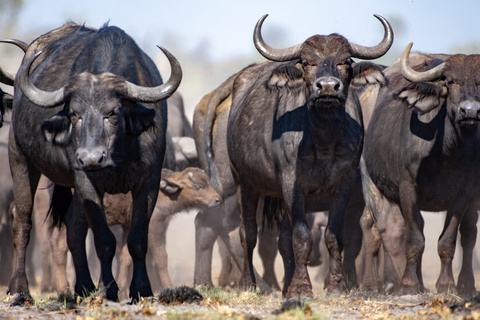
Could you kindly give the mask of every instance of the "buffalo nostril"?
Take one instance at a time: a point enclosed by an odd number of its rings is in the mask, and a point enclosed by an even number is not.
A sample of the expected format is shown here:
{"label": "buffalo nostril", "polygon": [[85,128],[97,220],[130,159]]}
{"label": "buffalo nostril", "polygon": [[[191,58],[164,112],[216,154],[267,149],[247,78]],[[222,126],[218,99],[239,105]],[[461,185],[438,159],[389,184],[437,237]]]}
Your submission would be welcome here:
{"label": "buffalo nostril", "polygon": [[98,164],[101,164],[105,158],[106,155],[105,152],[102,152],[102,154],[99,159],[98,162]]}
{"label": "buffalo nostril", "polygon": [[334,87],[334,90],[338,92],[340,91],[340,84],[338,83],[336,83]]}
{"label": "buffalo nostril", "polygon": [[81,156],[77,156],[77,161],[82,165],[84,165],[84,163],[80,157]]}

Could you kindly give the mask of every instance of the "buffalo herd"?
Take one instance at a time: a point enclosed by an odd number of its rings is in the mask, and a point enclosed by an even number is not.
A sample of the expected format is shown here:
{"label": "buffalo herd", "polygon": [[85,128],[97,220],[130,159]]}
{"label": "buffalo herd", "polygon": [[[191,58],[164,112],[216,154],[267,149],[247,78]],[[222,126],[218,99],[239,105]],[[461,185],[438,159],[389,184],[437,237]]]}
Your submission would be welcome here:
{"label": "buffalo herd", "polygon": [[[29,287],[35,280],[27,273],[34,218],[48,223],[46,231],[35,237],[42,245],[42,259],[50,254],[52,267],[42,263],[44,277],[51,273],[57,283],[41,287],[85,296],[102,287],[106,299],[116,301],[129,297],[133,303],[153,294],[150,276],[156,273],[162,287],[173,286],[167,271],[166,230],[174,213],[195,208],[195,258],[194,285],[212,287],[212,250],[218,240],[222,263],[219,285],[235,285],[242,289],[256,288],[266,293],[279,289],[272,262],[279,252],[284,266],[282,294],[283,299],[307,299],[315,296],[307,266],[320,263],[319,250],[321,235],[318,221],[322,220],[324,240],[328,258],[324,284],[327,294],[339,294],[358,288],[405,295],[425,292],[421,267],[425,247],[424,220],[420,211],[446,212],[444,227],[437,242],[441,268],[436,285],[437,292],[475,293],[473,262],[477,217],[480,201],[480,55],[411,53],[412,43],[406,47],[401,57],[388,67],[371,61],[388,53],[395,36],[388,20],[375,14],[385,31],[379,44],[369,47],[353,43],[340,34],[315,35],[288,49],[273,48],[263,39],[262,30],[267,14],[254,26],[253,45],[269,61],[246,66],[202,98],[194,110],[192,126],[186,117],[181,95],[176,91],[182,79],[181,63],[167,50],[159,47],[170,63],[171,75],[164,83],[154,63],[124,30],[107,24],[98,29],[70,22],[27,43],[17,40],[0,40],[21,47],[25,56],[15,76],[0,70],[0,82],[13,87],[13,96],[0,90],[0,125],[7,115],[10,120],[2,129],[0,174],[2,181],[0,196],[0,219],[12,232],[1,232],[2,277],[9,273],[8,290],[15,302],[32,300]],[[94,284],[87,259],[86,235],[91,229],[101,278]],[[460,233],[463,259],[460,274],[455,282],[452,265],[457,239]],[[66,248],[71,252],[76,282],[71,288],[66,279]],[[265,273],[260,277],[252,261],[256,242]],[[119,224],[122,229],[120,248],[110,227]],[[382,249],[385,277],[379,275],[378,258]],[[117,251],[120,257],[118,276],[111,268]]]}

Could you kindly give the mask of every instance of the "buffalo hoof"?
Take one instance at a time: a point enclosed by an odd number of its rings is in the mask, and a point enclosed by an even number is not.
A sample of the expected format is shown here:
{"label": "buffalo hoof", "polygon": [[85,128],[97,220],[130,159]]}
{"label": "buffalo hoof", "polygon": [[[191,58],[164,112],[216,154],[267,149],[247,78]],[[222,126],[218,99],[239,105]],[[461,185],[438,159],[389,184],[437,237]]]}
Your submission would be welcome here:
{"label": "buffalo hoof", "polygon": [[119,290],[117,285],[114,281],[113,283],[109,285],[106,289],[106,299],[110,300],[111,301],[118,302],[118,292]]}
{"label": "buffalo hoof", "polygon": [[313,298],[313,294],[312,287],[310,282],[306,280],[302,281],[298,280],[296,282],[294,278],[291,283],[289,287],[287,289],[284,295],[284,298],[288,300],[291,299],[309,299]]}
{"label": "buffalo hoof", "polygon": [[475,286],[471,284],[467,284],[469,285],[459,286],[461,285],[457,286],[457,290],[458,294],[462,297],[468,297],[475,296],[477,293],[475,289]]}
{"label": "buffalo hoof", "polygon": [[403,296],[404,295],[415,295],[423,293],[423,290],[417,285],[411,286],[401,285],[395,293],[395,295]]}
{"label": "buffalo hoof", "polygon": [[30,293],[21,292],[16,294],[8,296],[6,302],[9,306],[23,306],[34,305],[34,301],[30,294]]}
{"label": "buffalo hoof", "polygon": [[142,297],[152,297],[153,293],[150,284],[142,286],[137,287],[132,284],[130,288],[130,292],[129,296],[131,299],[131,303],[134,304],[140,301]]}
{"label": "buffalo hoof", "polygon": [[288,311],[298,309],[303,310],[307,308],[308,308],[308,303],[311,300],[307,299],[302,299],[292,298],[286,300],[281,304],[281,308],[273,312],[274,315],[278,315]]}
{"label": "buffalo hoof", "polygon": [[451,293],[456,294],[457,292],[457,290],[454,284],[438,284],[436,287],[437,293]]}

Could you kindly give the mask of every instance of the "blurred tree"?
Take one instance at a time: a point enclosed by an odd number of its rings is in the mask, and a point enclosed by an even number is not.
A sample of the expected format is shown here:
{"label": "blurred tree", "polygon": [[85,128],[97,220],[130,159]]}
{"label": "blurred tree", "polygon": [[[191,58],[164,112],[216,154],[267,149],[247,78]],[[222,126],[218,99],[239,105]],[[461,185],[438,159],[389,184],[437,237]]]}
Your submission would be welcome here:
{"label": "blurred tree", "polygon": [[15,30],[18,15],[25,1],[23,0],[0,0],[0,37],[8,37],[12,35],[14,28]]}

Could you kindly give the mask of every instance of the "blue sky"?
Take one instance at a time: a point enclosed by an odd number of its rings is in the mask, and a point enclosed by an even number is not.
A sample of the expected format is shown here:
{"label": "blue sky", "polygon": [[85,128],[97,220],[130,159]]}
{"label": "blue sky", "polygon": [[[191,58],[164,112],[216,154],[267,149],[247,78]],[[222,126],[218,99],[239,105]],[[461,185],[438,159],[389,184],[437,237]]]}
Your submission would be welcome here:
{"label": "blue sky", "polygon": [[440,1],[418,0],[367,0],[363,1],[321,0],[312,1],[254,0],[231,1],[193,0],[84,0],[80,1],[60,0],[25,0],[24,8],[19,16],[19,31],[23,34],[33,30],[33,35],[37,35],[59,26],[68,20],[86,24],[93,27],[100,27],[106,20],[128,32],[148,53],[150,45],[155,50],[155,45],[161,43],[167,33],[184,42],[187,49],[207,44],[213,59],[225,59],[232,55],[246,55],[254,52],[252,41],[252,31],[256,21],[264,14],[270,14],[263,26],[281,31],[284,37],[279,45],[292,45],[303,41],[312,34],[328,34],[334,32],[340,33],[352,41],[364,45],[374,45],[381,39],[382,31],[380,23],[372,16],[376,13],[382,15],[388,19],[397,30],[395,46],[399,51],[410,41],[414,41],[414,50],[418,51],[452,53],[459,47],[475,44],[480,48],[480,1],[474,0]]}
{"label": "blue sky", "polygon": [[[192,115],[194,107],[204,95],[214,89],[229,76],[250,63],[264,61],[256,52],[252,40],[253,28],[258,19],[265,14],[270,14],[263,27],[265,39],[271,46],[279,48],[295,45],[315,34],[340,33],[353,42],[367,46],[376,45],[384,35],[380,22],[372,16],[378,13],[389,20],[394,30],[395,36],[393,47],[380,62],[386,65],[399,57],[403,49],[410,41],[414,42],[413,50],[432,53],[480,53],[480,0],[363,0],[307,0],[244,0],[240,1],[222,0],[37,0],[24,0],[24,5],[17,18],[16,28],[11,36],[29,42],[35,38],[69,21],[85,24],[92,27],[100,27],[106,22],[124,29],[155,61],[163,76],[167,77],[170,72],[167,61],[155,45],[162,45],[176,55],[185,71],[179,90],[183,94],[188,118]],[[16,50],[19,59],[11,66],[1,65],[14,73],[20,62],[20,50]],[[205,62],[205,55],[210,62],[206,65],[197,62]]]}

